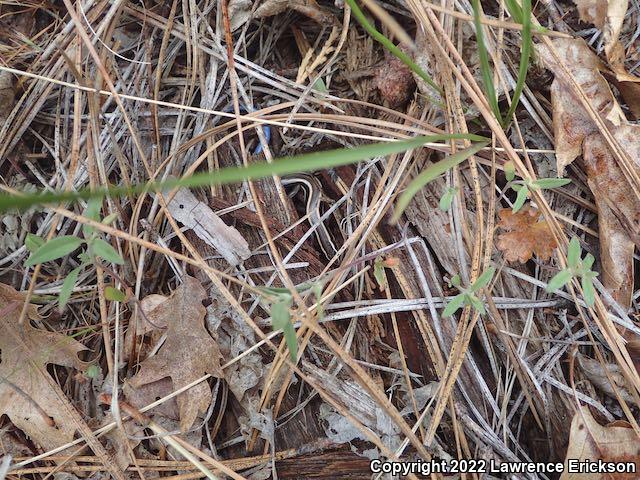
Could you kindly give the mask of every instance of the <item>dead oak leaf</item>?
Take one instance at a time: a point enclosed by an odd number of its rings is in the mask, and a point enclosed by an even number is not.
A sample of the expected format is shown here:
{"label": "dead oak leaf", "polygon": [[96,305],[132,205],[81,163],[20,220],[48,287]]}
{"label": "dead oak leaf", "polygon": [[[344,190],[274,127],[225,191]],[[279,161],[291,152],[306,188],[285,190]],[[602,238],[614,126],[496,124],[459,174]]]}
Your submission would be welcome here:
{"label": "dead oak leaf", "polygon": [[548,260],[552,254],[557,245],[547,222],[540,219],[540,213],[535,209],[526,207],[514,214],[511,209],[504,209],[499,212],[500,221],[497,226],[507,231],[499,235],[496,244],[497,248],[503,252],[506,260],[512,262],[517,261],[524,263],[532,258],[534,252],[541,260]]}
{"label": "dead oak leaf", "polygon": [[577,461],[583,464],[587,461],[595,462],[599,460],[603,462],[630,462],[635,463],[637,471],[640,461],[638,451],[640,451],[640,440],[634,430],[627,422],[618,421],[606,426],[600,425],[591,414],[588,407],[582,407],[574,416],[571,425],[569,443],[566,455],[565,468],[559,480],[631,480],[637,478],[637,473],[571,473],[568,468],[568,460]]}
{"label": "dead oak leaf", "polygon": [[[51,364],[82,369],[87,365],[78,358],[78,353],[87,349],[83,345],[66,335],[35,328],[27,320],[20,325],[18,319],[25,300],[25,296],[8,285],[0,284],[0,415],[6,414],[14,425],[28,435],[37,445],[46,450],[53,449],[72,441],[77,430],[76,420],[67,415],[70,405],[47,371],[46,366]],[[39,318],[35,305],[29,305],[29,317],[33,319]]]}
{"label": "dead oak leaf", "polygon": [[[211,337],[204,326],[206,310],[202,303],[207,296],[203,286],[195,279],[185,275],[184,283],[173,292],[171,296],[150,312],[160,324],[167,325],[167,336],[166,340],[156,355],[149,357],[141,363],[139,372],[128,381],[130,388],[139,388],[167,377],[171,378],[174,391],[180,389],[207,374],[222,378],[223,373],[220,364],[221,355],[218,345]],[[206,382],[202,382],[176,396],[182,432],[188,430],[193,424],[199,413],[205,413],[211,401],[211,392]],[[155,315],[155,309],[159,309],[160,315]]]}

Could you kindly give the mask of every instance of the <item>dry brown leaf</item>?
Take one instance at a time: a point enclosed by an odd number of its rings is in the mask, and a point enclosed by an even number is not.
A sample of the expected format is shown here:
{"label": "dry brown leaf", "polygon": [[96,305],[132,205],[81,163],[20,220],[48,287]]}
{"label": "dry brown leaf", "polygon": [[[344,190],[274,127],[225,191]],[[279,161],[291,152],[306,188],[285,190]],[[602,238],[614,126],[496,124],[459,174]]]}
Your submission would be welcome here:
{"label": "dry brown leaf", "polygon": [[607,0],[573,0],[576,6],[579,14],[580,20],[586,23],[590,23],[601,29],[603,28],[605,23],[607,10]]}
{"label": "dry brown leaf", "polygon": [[[604,285],[623,308],[630,308],[633,291],[633,279],[634,275],[633,262],[634,244],[640,244],[640,199],[626,180],[624,174],[613,157],[603,137],[599,134],[592,134],[584,140],[584,162],[589,186],[593,193],[598,210],[600,249]],[[631,158],[640,163],[640,126],[632,125],[623,125],[612,131],[615,139]]]}
{"label": "dry brown leaf", "polygon": [[[609,398],[617,399],[616,393],[626,402],[633,404],[635,403],[633,396],[629,393],[624,376],[621,372],[620,367],[616,364],[609,364],[603,365],[598,361],[585,356],[578,352],[576,355],[577,361],[585,375],[598,391],[604,392]],[[609,378],[613,381],[613,386]]]}
{"label": "dry brown leaf", "polygon": [[628,0],[607,0],[607,4],[606,19],[604,27],[604,41],[607,58],[610,58],[612,50],[617,42],[624,22],[624,18],[628,8]]}
{"label": "dry brown leaf", "polygon": [[508,232],[499,235],[496,244],[497,248],[503,252],[506,260],[512,262],[517,261],[524,263],[531,259],[534,253],[542,260],[548,260],[557,246],[556,242],[546,221],[540,219],[540,213],[536,209],[526,206],[514,214],[511,209],[504,209],[499,212],[500,221],[497,226]]}
{"label": "dry brown leaf", "polygon": [[[167,325],[167,338],[157,354],[148,358],[142,362],[140,371],[128,381],[130,387],[136,389],[168,377],[171,378],[174,392],[208,373],[220,378],[223,374],[220,364],[220,352],[218,346],[204,327],[204,321],[206,310],[202,303],[207,296],[203,286],[195,279],[185,275],[184,283],[173,292],[171,296],[151,311],[151,315],[159,324]],[[202,382],[177,396],[181,431],[186,431],[192,426],[198,415],[206,411],[211,401],[211,392],[206,382]]]}
{"label": "dry brown leaf", "polygon": [[605,50],[608,58],[617,41],[624,22],[624,17],[628,8],[628,0],[574,0],[580,16],[580,20],[594,25],[599,29],[603,31],[604,37]]}
{"label": "dry brown leaf", "polygon": [[608,53],[608,60],[617,87],[626,104],[631,112],[634,120],[640,119],[640,78],[627,72],[625,65],[627,58],[627,53],[622,43],[618,41],[612,47]]}
{"label": "dry brown leaf", "polygon": [[[565,77],[550,51],[542,44],[539,48],[540,57],[546,66],[556,75],[551,87],[554,133],[558,175],[562,175],[566,166],[573,162],[582,152],[582,146],[586,136],[598,132],[598,128],[582,105],[579,98],[575,95],[570,80]],[[597,112],[616,126],[626,121],[623,112],[614,97],[608,84],[599,71],[605,67],[582,39],[567,39],[562,38],[552,41],[561,62],[584,92],[589,102]]]}
{"label": "dry brown leaf", "polygon": [[308,17],[321,25],[331,25],[337,22],[331,13],[327,12],[319,6],[315,0],[266,0],[255,10],[254,18],[260,18],[272,16],[285,12],[287,10],[293,10]]}
{"label": "dry brown leaf", "polygon": [[588,461],[595,462],[599,460],[603,462],[635,462],[636,471],[640,471],[640,458],[637,454],[640,450],[640,440],[632,428],[625,422],[619,421],[607,426],[602,426],[596,422],[587,407],[582,407],[574,416],[572,421],[568,448],[565,461],[565,468],[559,480],[630,480],[638,478],[638,474],[614,473],[570,473],[568,469],[570,461],[584,463]]}
{"label": "dry brown leaf", "polygon": [[[579,155],[583,155],[589,185],[592,191],[598,208],[600,249],[603,272],[603,283],[611,292],[614,298],[625,308],[630,307],[633,284],[633,259],[634,243],[640,246],[640,201],[637,194],[627,181],[627,177],[598,128],[574,94],[569,81],[551,58],[551,54],[545,47],[539,51],[556,75],[552,87],[553,119],[558,168],[559,173]],[[627,122],[605,79],[600,73],[603,66],[597,57],[582,40],[558,39],[553,42],[564,65],[584,91],[595,110],[608,120],[607,126],[618,145],[635,165],[631,168],[640,169],[640,127]]]}
{"label": "dry brown leaf", "polygon": [[[27,319],[23,324],[18,324],[18,318],[25,301],[24,296],[8,285],[0,284],[0,310],[6,309],[9,305],[13,305],[13,311],[0,315],[0,414],[6,414],[14,425],[31,437],[34,442],[45,450],[56,448],[73,440],[77,429],[75,420],[66,415],[69,405],[61,390],[52,388],[54,381],[46,371],[46,365],[51,364],[81,369],[87,365],[78,358],[78,353],[86,349],[82,344],[67,336],[58,333],[34,328]],[[30,306],[29,315],[33,320],[38,318],[35,306]]]}

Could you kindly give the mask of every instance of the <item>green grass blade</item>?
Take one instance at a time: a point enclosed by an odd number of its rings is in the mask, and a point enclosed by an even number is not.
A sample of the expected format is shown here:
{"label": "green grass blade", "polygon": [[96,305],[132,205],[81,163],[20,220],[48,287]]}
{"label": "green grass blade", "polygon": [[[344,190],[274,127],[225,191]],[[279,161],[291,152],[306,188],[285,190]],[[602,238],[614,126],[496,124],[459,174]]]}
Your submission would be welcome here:
{"label": "green grass blade", "polygon": [[488,142],[480,142],[464,150],[458,152],[430,166],[418,175],[408,186],[397,201],[395,212],[391,220],[392,224],[396,222],[402,214],[418,191],[426,185],[451,168],[459,164],[486,146]]}
{"label": "green grass blade", "polygon": [[523,8],[518,4],[516,0],[505,0],[505,4],[511,16],[516,23],[522,24],[523,12]]}
{"label": "green grass blade", "polygon": [[356,19],[369,34],[418,75],[429,85],[442,95],[444,91],[439,87],[423,69],[419,66],[405,53],[401,50],[389,39],[376,29],[368,20],[357,4],[355,0],[346,0],[350,7]]}
{"label": "green grass blade", "polygon": [[[531,0],[522,0],[521,18],[521,22],[523,26],[521,37],[522,37],[522,43],[520,61],[517,82],[513,94],[510,107],[504,121],[505,124],[509,122],[514,113],[518,105],[522,92],[524,88],[532,49],[532,35],[531,12]],[[515,20],[514,13],[510,7],[510,11]],[[516,0],[509,0],[514,3]]]}
{"label": "green grass blade", "polygon": [[61,202],[85,200],[107,196],[133,195],[148,191],[161,191],[185,187],[189,188],[203,186],[228,184],[250,179],[255,180],[276,175],[282,176],[302,172],[308,172],[355,163],[371,158],[393,154],[420,147],[427,143],[460,139],[466,139],[472,141],[487,141],[486,137],[470,134],[440,134],[416,137],[408,140],[375,143],[358,147],[332,150],[299,155],[277,159],[273,163],[262,162],[253,164],[247,167],[229,167],[210,172],[197,173],[189,177],[129,186],[115,186],[93,190],[85,189],[74,192],[49,192],[20,195],[0,194],[0,213],[12,209],[22,210],[38,205],[56,204]]}
{"label": "green grass blade", "polygon": [[489,60],[488,52],[484,38],[484,28],[481,19],[481,9],[480,0],[472,0],[472,5],[474,16],[474,20],[481,72],[489,104],[496,118],[502,123],[501,115],[498,103],[493,80],[493,74]]}

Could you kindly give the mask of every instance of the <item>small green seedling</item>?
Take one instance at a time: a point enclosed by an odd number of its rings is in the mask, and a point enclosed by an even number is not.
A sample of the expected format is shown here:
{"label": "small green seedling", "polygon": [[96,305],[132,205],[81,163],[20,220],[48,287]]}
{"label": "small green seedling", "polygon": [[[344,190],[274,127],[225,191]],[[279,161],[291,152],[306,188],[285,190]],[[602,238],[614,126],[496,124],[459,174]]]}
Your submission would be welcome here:
{"label": "small green seedling", "polygon": [[461,293],[456,296],[448,303],[443,312],[443,316],[447,317],[453,315],[456,311],[465,306],[469,306],[475,309],[481,314],[485,314],[486,312],[483,302],[479,299],[477,295],[483,288],[487,286],[493,277],[495,271],[495,267],[490,267],[478,277],[478,279],[468,288],[461,287],[461,281],[459,275],[455,275],[450,281],[450,285],[456,287]]}
{"label": "small green seedling", "polygon": [[88,366],[85,372],[86,377],[93,379],[95,379],[100,375],[101,371],[99,366],[93,364]]}
{"label": "small green seedling", "polygon": [[549,282],[546,289],[547,292],[551,293],[563,287],[574,278],[580,278],[585,302],[590,307],[594,305],[595,301],[595,288],[593,284],[593,279],[598,276],[598,273],[591,270],[595,259],[592,254],[587,254],[584,259],[581,259],[581,249],[578,239],[574,237],[570,242],[568,249],[567,258],[568,267],[556,274]]}
{"label": "small green seedling", "polygon": [[[257,287],[262,293],[261,300],[271,315],[272,330],[282,330],[285,341],[289,351],[291,360],[295,363],[297,359],[298,348],[296,332],[294,325],[291,321],[291,309],[293,302],[293,297],[290,291],[285,288],[271,287]],[[306,282],[295,287],[297,292],[303,296],[308,293],[312,293],[315,297],[318,303],[317,310],[319,319],[322,320],[324,312],[320,303],[322,292],[323,283],[319,280],[314,282]]]}
{"label": "small green seedling", "polygon": [[515,169],[512,162],[507,162],[504,167],[505,176],[508,182],[505,188],[510,187],[517,192],[517,196],[512,208],[513,212],[515,213],[521,209],[529,195],[530,191],[532,191],[557,188],[566,185],[572,181],[570,179],[562,178],[541,178],[533,181],[529,179],[515,180]]}
{"label": "small green seedling", "polygon": [[[66,277],[61,288],[58,300],[60,310],[64,309],[69,300],[78,278],[83,268],[95,262],[98,257],[108,262],[120,265],[124,263],[123,259],[111,245],[99,237],[95,229],[87,225],[83,225],[84,238],[69,235],[59,236],[48,241],[34,234],[29,234],[24,242],[26,246],[32,253],[25,263],[26,268],[32,266],[61,258],[70,254],[85,244],[87,248],[77,256],[81,264],[69,273]],[[89,200],[84,216],[100,222],[99,215],[102,203],[101,199],[95,198]],[[104,223],[111,222],[116,218],[111,215],[101,221]]]}

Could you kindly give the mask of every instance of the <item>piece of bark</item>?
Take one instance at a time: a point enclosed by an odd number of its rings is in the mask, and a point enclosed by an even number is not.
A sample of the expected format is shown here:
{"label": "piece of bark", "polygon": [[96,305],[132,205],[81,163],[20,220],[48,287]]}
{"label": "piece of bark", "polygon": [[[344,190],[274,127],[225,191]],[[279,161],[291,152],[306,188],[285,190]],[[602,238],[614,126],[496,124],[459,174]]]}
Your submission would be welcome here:
{"label": "piece of bark", "polygon": [[217,251],[231,266],[235,266],[252,255],[247,242],[243,237],[234,227],[226,225],[222,219],[206,204],[200,201],[187,189],[179,189],[168,205],[169,212],[176,220],[195,231],[196,235]]}

